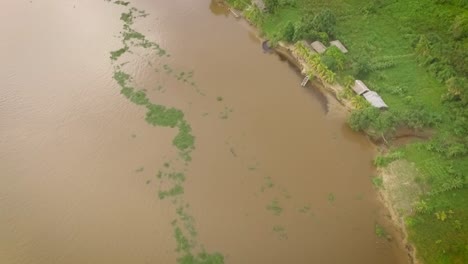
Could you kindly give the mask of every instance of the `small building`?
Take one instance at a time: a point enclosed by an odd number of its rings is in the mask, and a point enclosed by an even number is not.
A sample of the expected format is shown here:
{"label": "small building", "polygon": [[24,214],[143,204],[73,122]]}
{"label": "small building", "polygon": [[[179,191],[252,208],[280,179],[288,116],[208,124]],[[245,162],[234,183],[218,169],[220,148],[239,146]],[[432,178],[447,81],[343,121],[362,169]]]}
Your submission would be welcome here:
{"label": "small building", "polygon": [[336,47],[343,53],[347,53],[348,51],[344,45],[338,40],[333,40],[335,41],[331,41],[330,44],[331,45]]}
{"label": "small building", "polygon": [[326,50],[326,46],[325,48],[324,44],[319,41],[315,41],[310,44],[314,50],[320,54],[324,53]]}
{"label": "small building", "polygon": [[259,10],[264,11],[266,10],[266,6],[263,0],[252,0],[252,2]]}
{"label": "small building", "polygon": [[351,88],[357,93],[355,94],[361,95],[373,106],[380,109],[383,108],[388,108],[388,107],[380,96],[376,92],[372,91],[360,80],[355,80],[355,85]]}
{"label": "small building", "polygon": [[364,98],[373,106],[380,109],[384,108],[388,108],[388,107],[380,96],[376,92],[372,91],[368,91],[363,94]]}
{"label": "small building", "polygon": [[356,80],[355,83],[355,85],[351,88],[357,93],[355,94],[361,95],[371,90],[360,80]]}

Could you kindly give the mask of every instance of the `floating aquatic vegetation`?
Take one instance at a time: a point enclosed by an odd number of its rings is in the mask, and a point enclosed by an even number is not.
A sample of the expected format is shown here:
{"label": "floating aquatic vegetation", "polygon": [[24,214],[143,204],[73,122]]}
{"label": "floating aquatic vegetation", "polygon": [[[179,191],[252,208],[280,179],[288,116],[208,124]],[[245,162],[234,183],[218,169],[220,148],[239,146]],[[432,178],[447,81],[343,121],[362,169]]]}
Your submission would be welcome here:
{"label": "floating aquatic vegetation", "polygon": [[270,211],[275,215],[279,216],[283,211],[283,210],[282,206],[281,208],[277,199],[275,199],[268,205],[267,205],[266,209]]}
{"label": "floating aquatic vegetation", "polygon": [[283,240],[288,238],[285,227],[280,225],[276,225],[273,227],[273,231],[278,234],[279,238],[282,240]]}

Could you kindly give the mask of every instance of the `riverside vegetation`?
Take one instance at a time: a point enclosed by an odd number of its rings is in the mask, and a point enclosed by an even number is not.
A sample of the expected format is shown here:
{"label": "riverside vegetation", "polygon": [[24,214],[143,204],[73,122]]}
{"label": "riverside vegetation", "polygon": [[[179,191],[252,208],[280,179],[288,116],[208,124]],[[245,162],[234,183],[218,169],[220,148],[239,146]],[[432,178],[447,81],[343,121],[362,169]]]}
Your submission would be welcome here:
{"label": "riverside vegetation", "polygon": [[[354,0],[265,0],[266,10],[260,11],[250,0],[225,0],[233,7],[242,11],[247,20],[259,28],[264,36],[274,44],[280,41],[295,44],[294,50],[303,58],[309,69],[308,75],[330,84],[337,83],[345,88],[338,96],[351,102],[354,107],[348,121],[353,130],[366,132],[372,139],[385,143],[387,151],[375,159],[375,165],[384,169],[397,160],[405,162],[418,173],[409,184],[416,185],[421,192],[410,211],[399,212],[405,223],[411,242],[415,245],[418,259],[425,263],[468,263],[468,189],[466,185],[468,169],[468,55],[468,0],[378,0],[374,1]],[[389,110],[383,111],[373,108],[361,97],[355,96],[351,89],[355,79],[363,80],[371,89],[380,93],[389,106]],[[301,40],[312,41],[319,40],[326,44],[332,39],[339,39],[348,47],[349,53],[345,55],[332,46],[322,55],[311,53]],[[430,135],[423,141],[409,143],[402,146],[392,143],[403,129],[416,136],[423,131]],[[374,178],[374,183],[385,189],[385,182]]]}

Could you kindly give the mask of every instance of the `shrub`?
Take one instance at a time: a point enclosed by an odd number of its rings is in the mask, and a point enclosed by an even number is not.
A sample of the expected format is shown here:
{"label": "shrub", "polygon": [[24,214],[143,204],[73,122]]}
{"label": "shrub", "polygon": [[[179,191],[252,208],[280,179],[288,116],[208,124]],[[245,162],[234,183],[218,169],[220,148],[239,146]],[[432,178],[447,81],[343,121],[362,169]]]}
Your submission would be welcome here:
{"label": "shrub", "polygon": [[291,21],[287,21],[289,22],[284,26],[282,28],[280,32],[280,38],[285,40],[289,42],[291,42],[294,40],[295,32],[295,28],[292,22]]}
{"label": "shrub", "polygon": [[332,11],[328,9],[323,9],[314,17],[312,21],[313,27],[316,31],[321,32],[325,32],[330,35],[334,34],[336,22],[336,18]]}
{"label": "shrub", "polygon": [[337,47],[333,46],[331,48],[330,46],[322,56],[322,60],[327,67],[333,71],[342,70],[343,70],[345,64],[346,58],[344,54],[337,48]]}
{"label": "shrub", "polygon": [[310,76],[318,75],[324,82],[333,83],[335,80],[335,73],[330,70],[321,60],[319,55],[311,52],[310,48],[306,47],[303,43],[299,42],[295,44],[295,52],[297,52],[299,56],[303,58],[307,64],[307,66],[312,70],[307,74]]}
{"label": "shrub", "polygon": [[463,38],[468,37],[468,13],[467,13],[459,15],[455,18],[454,22],[451,27],[450,30],[454,39],[458,40]]}

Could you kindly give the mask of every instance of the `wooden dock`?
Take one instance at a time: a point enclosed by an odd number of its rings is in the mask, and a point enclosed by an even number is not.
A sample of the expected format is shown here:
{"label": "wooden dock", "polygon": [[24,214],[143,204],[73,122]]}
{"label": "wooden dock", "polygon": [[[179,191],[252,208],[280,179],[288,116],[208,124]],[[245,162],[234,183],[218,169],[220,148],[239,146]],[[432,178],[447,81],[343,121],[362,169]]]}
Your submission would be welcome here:
{"label": "wooden dock", "polygon": [[231,8],[229,8],[230,12],[234,15],[235,18],[240,18],[240,15],[235,11]]}
{"label": "wooden dock", "polygon": [[303,80],[301,84],[302,87],[306,87],[305,86],[308,82],[310,78],[308,77],[310,76],[306,76]]}

